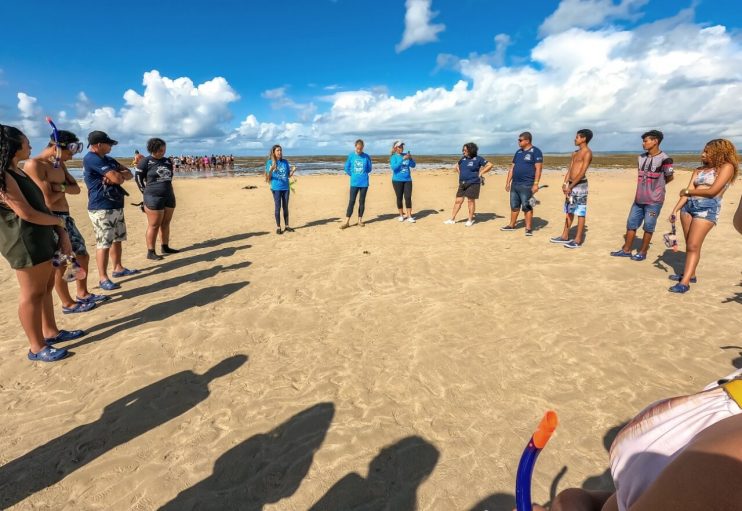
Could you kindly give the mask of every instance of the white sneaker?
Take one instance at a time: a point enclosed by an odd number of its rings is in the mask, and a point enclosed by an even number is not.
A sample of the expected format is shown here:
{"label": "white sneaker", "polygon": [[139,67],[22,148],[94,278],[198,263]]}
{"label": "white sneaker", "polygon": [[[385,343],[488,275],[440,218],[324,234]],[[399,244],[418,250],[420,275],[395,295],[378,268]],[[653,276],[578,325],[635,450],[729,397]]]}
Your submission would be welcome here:
{"label": "white sneaker", "polygon": [[475,224],[475,220],[467,220],[467,222],[465,224],[466,227],[470,227]]}
{"label": "white sneaker", "polygon": [[417,221],[412,217],[411,216],[407,218],[407,222],[411,223],[415,223]]}
{"label": "white sneaker", "polygon": [[400,222],[404,222],[405,218],[405,217],[401,215],[396,219]]}
{"label": "white sneaker", "polygon": [[457,222],[453,219],[449,219],[443,222],[445,224],[451,225],[456,223]]}

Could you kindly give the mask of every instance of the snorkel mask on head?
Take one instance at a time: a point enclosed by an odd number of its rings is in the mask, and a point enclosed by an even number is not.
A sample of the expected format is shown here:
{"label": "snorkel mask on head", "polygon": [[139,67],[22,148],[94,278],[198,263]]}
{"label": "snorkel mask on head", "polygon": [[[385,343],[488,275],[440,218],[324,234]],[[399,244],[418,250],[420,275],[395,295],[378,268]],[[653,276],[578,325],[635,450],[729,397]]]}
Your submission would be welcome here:
{"label": "snorkel mask on head", "polygon": [[51,137],[54,141],[56,149],[54,168],[59,168],[61,159],[61,151],[64,149],[69,151],[74,155],[82,152],[83,148],[83,143],[79,141],[69,142],[64,143],[59,141],[59,132],[51,117],[47,116],[46,120],[52,128],[53,131]]}

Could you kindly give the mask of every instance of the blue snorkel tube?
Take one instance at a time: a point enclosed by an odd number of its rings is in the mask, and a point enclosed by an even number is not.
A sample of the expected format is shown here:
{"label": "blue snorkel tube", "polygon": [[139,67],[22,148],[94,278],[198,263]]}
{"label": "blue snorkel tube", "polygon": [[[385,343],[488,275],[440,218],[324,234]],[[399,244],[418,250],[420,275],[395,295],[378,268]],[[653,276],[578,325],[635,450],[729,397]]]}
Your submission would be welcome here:
{"label": "blue snorkel tube", "polygon": [[541,451],[547,444],[558,424],[558,420],[556,412],[552,411],[547,411],[528,443],[521,457],[517,471],[516,482],[516,499],[517,511],[532,511],[531,488],[532,474],[537,459]]}
{"label": "blue snorkel tube", "polygon": [[54,168],[59,168],[61,159],[61,148],[59,144],[59,134],[57,128],[51,118],[47,115],[46,120],[53,129],[52,137],[53,136],[55,143],[56,151],[55,155]]}

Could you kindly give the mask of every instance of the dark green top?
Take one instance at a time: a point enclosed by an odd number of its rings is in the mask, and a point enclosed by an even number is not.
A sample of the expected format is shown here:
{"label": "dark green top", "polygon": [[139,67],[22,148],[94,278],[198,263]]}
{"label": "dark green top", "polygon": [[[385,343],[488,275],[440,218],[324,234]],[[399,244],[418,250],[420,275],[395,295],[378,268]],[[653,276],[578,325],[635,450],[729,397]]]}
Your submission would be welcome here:
{"label": "dark green top", "polygon": [[[21,219],[4,203],[0,202],[0,252],[8,261],[13,269],[30,267],[51,260],[57,248],[57,237],[53,226],[46,226],[34,224]],[[27,176],[9,169],[5,173],[6,179],[11,178],[15,180],[22,194],[31,207],[45,213],[50,213],[45,203],[43,193],[35,183]]]}

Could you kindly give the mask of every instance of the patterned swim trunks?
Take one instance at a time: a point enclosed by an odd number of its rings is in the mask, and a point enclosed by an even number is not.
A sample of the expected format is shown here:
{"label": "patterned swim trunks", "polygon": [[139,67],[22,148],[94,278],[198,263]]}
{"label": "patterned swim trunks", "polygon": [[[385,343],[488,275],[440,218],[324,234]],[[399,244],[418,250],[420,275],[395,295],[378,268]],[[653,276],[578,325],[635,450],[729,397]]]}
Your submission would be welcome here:
{"label": "patterned swim trunks", "polygon": [[587,212],[588,184],[589,183],[586,182],[580,183],[574,186],[570,194],[565,201],[564,208],[564,212],[568,214],[573,214],[579,217],[585,217]]}
{"label": "patterned swim trunks", "polygon": [[72,246],[73,253],[77,256],[84,256],[88,255],[84,239],[78,228],[76,226],[74,219],[70,216],[69,212],[55,211],[52,213],[58,217],[63,219],[65,222],[65,227]]}
{"label": "patterned swim trunks", "polygon": [[100,249],[110,248],[113,243],[127,240],[127,234],[123,207],[122,209],[100,210],[89,210],[88,213],[93,225],[94,231],[96,238],[96,247]]}

